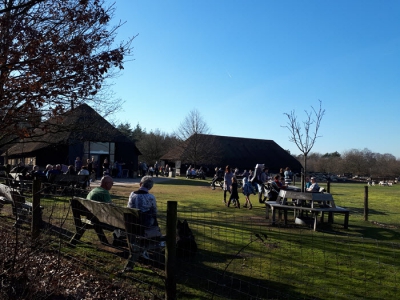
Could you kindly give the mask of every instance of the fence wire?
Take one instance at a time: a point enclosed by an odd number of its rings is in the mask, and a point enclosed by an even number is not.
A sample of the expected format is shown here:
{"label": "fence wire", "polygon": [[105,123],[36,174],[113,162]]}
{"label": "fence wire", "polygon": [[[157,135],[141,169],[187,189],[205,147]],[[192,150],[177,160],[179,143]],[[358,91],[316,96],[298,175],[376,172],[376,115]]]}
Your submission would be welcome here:
{"label": "fence wire", "polygon": [[[368,239],[358,235],[344,234],[332,227],[315,232],[308,227],[302,227],[294,224],[271,226],[270,221],[266,220],[263,207],[253,207],[254,213],[251,217],[238,217],[233,209],[216,212],[207,208],[201,209],[178,206],[178,219],[187,221],[195,238],[197,250],[194,256],[188,255],[178,256],[175,276],[178,287],[177,299],[399,299],[399,263],[400,245],[389,241]],[[149,253],[148,257],[139,257],[132,272],[122,272],[129,255],[126,244],[114,242],[115,237],[112,231],[104,233],[110,245],[101,243],[94,230],[87,230],[74,248],[69,243],[76,230],[70,203],[71,196],[78,195],[83,191],[73,191],[68,195],[60,195],[51,190],[42,190],[41,205],[43,209],[42,218],[43,222],[42,235],[47,237],[46,248],[36,250],[36,254],[50,249],[59,251],[69,260],[117,280],[127,282],[152,299],[165,298],[165,252],[162,250]],[[1,210],[0,223],[2,231],[16,232],[14,226],[15,219],[11,205],[4,204]],[[162,230],[166,227],[166,203],[159,202],[159,224]],[[29,230],[29,216],[25,216],[20,230]],[[23,195],[29,202],[32,196],[27,189]],[[116,200],[115,205],[125,207],[127,202]]]}

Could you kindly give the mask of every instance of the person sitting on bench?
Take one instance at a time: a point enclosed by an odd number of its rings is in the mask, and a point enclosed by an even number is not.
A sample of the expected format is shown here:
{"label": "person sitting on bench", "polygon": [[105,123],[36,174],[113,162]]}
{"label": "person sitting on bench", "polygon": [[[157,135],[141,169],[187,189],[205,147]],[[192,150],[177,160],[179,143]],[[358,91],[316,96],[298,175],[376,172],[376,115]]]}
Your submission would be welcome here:
{"label": "person sitting on bench", "polygon": [[[145,227],[149,227],[156,228],[156,232],[160,232],[159,229],[157,219],[157,207],[156,200],[155,196],[149,193],[154,184],[153,178],[150,176],[143,176],[140,182],[140,186],[139,190],[135,191],[130,194],[128,202],[127,207],[139,209],[141,212],[141,225]],[[143,250],[141,256],[146,259],[150,259],[146,246],[144,245],[142,240],[142,244],[140,246]]]}
{"label": "person sitting on bench", "polygon": [[153,178],[150,176],[143,176],[140,182],[140,187],[138,191],[134,191],[130,194],[128,202],[127,207],[139,209],[141,211],[143,219],[142,220],[142,225],[147,227],[158,226],[157,217],[156,219],[157,211],[157,207],[156,200],[155,196],[149,193],[152,188],[154,184]]}
{"label": "person sitting on bench", "polygon": [[89,194],[87,195],[86,199],[92,200],[100,202],[110,203],[112,202],[111,197],[109,191],[112,188],[113,184],[113,180],[111,176],[106,175],[102,177],[100,187],[97,187],[91,190]]}
{"label": "person sitting on bench", "polygon": [[315,177],[311,177],[311,185],[308,189],[307,187],[307,191],[312,192],[319,192],[320,188],[317,182],[316,183],[316,179]]}

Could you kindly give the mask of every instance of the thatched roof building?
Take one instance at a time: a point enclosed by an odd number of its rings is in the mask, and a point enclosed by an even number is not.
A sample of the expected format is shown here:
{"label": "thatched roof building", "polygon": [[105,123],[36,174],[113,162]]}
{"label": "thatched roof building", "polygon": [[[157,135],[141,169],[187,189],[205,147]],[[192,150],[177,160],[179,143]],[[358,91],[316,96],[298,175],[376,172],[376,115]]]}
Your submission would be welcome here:
{"label": "thatched roof building", "polygon": [[139,151],[133,141],[132,141],[113,126],[88,105],[84,104],[69,111],[62,116],[48,120],[47,125],[35,130],[33,137],[22,140],[12,146],[5,152],[1,155],[7,157],[9,164],[19,160],[24,160],[26,164],[36,164],[44,167],[48,163],[53,164],[60,163],[68,165],[74,163],[76,156],[84,160],[93,156],[98,162],[102,162],[106,158],[112,162],[116,161],[123,162],[127,164],[133,164],[132,169],[137,170]]}
{"label": "thatched roof building", "polygon": [[[200,135],[192,136],[181,145],[171,150],[161,158],[167,163],[174,165],[178,162],[178,166],[181,165],[184,172],[186,165],[206,166],[212,169],[216,167],[224,167],[229,164],[232,168],[238,168],[242,171],[245,169],[254,169],[255,165],[259,163],[269,167],[270,172],[279,172],[280,168],[290,167],[293,172],[300,172],[302,167],[301,163],[272,140],[266,140],[245,138],[210,135]],[[198,156],[196,163],[190,154],[196,151],[205,153]],[[199,145],[194,149],[195,144]]]}

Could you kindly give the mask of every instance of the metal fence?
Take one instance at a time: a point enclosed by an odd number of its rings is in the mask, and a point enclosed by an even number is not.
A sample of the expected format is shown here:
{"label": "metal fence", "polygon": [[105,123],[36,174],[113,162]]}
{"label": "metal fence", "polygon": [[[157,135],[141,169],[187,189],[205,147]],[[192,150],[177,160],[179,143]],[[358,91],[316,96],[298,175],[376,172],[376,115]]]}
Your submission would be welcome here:
{"label": "metal fence", "polygon": [[[183,299],[399,299],[399,266],[400,244],[393,243],[388,239],[376,240],[366,239],[358,235],[349,235],[336,230],[336,225],[314,232],[309,228],[290,224],[284,227],[270,225],[270,221],[265,219],[264,207],[254,207],[251,217],[238,217],[233,209],[218,212],[210,209],[193,209],[189,207],[178,207],[177,217],[181,222],[186,219],[194,235],[197,246],[197,251],[194,256],[178,254],[173,275],[178,287],[177,298]],[[75,248],[68,245],[76,230],[69,200],[79,191],[72,191],[70,195],[60,195],[42,190],[41,199],[43,227],[42,234],[47,236],[49,240],[46,246],[61,252],[65,256],[100,273],[128,282],[143,293],[154,299],[165,298],[166,290],[165,251],[150,252],[148,257],[139,257],[132,272],[122,272],[129,254],[124,244],[112,246],[100,242],[94,230],[87,230]],[[15,219],[11,205],[3,205],[0,216],[0,226],[6,230],[16,230],[12,226]],[[162,229],[166,228],[167,216],[167,203],[159,202],[159,222]],[[113,232],[104,232],[108,240],[113,241]],[[126,207],[126,202],[116,200],[115,205]],[[32,197],[27,190],[24,195],[29,201]],[[29,230],[29,223],[24,223],[21,227]],[[28,215],[26,221],[30,220]],[[391,232],[398,235],[396,231]]]}

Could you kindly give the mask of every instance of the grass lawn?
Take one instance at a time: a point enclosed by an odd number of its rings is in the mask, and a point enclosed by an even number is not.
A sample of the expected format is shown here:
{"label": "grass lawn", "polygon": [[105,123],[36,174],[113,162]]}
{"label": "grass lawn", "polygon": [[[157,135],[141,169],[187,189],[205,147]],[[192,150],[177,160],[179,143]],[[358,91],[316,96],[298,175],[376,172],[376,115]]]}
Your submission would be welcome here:
{"label": "grass lawn", "polygon": [[[159,206],[161,225],[164,221],[167,201],[178,201],[178,218],[188,220],[194,232],[200,249],[195,261],[187,264],[188,271],[184,278],[191,292],[207,299],[200,291],[206,290],[213,295],[218,294],[226,296],[229,292],[231,298],[246,298],[257,289],[257,296],[261,298],[285,298],[292,299],[301,298],[328,299],[396,299],[400,296],[398,291],[400,278],[398,258],[400,254],[399,216],[400,208],[400,185],[369,187],[369,211],[368,222],[364,221],[363,211],[365,184],[351,183],[331,183],[331,189],[336,205],[350,209],[349,230],[343,229],[343,215],[335,216],[335,225],[319,224],[317,232],[290,222],[288,226],[272,226],[265,218],[265,207],[258,203],[257,196],[252,196],[253,210],[228,208],[222,204],[223,194],[221,189],[212,190],[206,181],[179,179],[155,185],[152,192],[156,197]],[[113,191],[117,203],[125,204],[130,190],[122,187]],[[242,205],[245,197],[240,195]]]}
{"label": "grass lawn", "polygon": [[[165,230],[167,201],[178,201],[178,220],[187,219],[195,235],[199,250],[194,259],[179,260],[177,268],[178,299],[374,299],[396,299],[400,297],[399,287],[400,277],[399,267],[400,247],[399,222],[400,205],[399,201],[400,185],[369,187],[369,212],[368,221],[363,220],[364,184],[350,183],[331,183],[331,189],[336,205],[350,209],[349,230],[343,229],[343,215],[335,216],[335,224],[319,224],[316,232],[305,226],[295,225],[290,215],[291,222],[285,227],[282,223],[272,227],[269,220],[265,220],[265,206],[258,203],[257,196],[251,196],[253,210],[228,208],[223,205],[223,193],[221,189],[211,190],[208,181],[178,179],[156,184],[151,192],[157,197],[160,227]],[[64,248],[66,253],[113,276],[126,260],[120,254],[112,256],[96,245],[98,237],[88,231],[82,239],[85,243],[74,249]],[[136,285],[146,283],[153,288],[152,292],[162,297],[163,287],[163,269],[138,263],[132,274],[123,277]],[[42,204],[49,209],[57,202],[57,209],[51,209],[52,219],[64,218],[69,209],[68,198],[42,199]],[[125,206],[133,187],[117,185],[111,190],[114,203]],[[73,228],[72,216],[62,225],[69,229]],[[240,194],[241,205],[245,197]]]}

